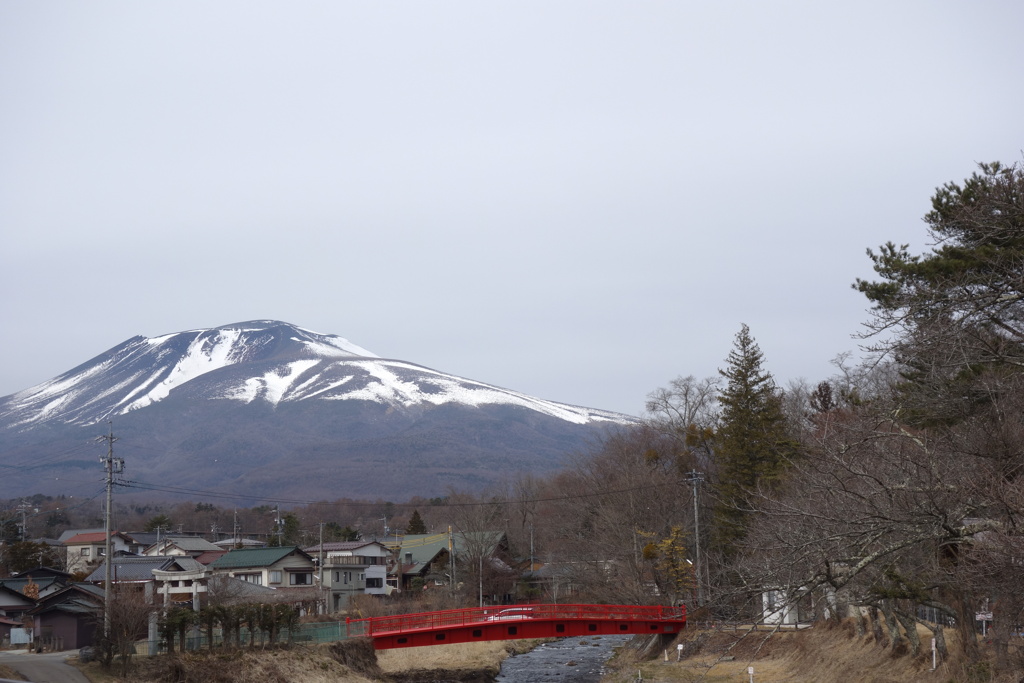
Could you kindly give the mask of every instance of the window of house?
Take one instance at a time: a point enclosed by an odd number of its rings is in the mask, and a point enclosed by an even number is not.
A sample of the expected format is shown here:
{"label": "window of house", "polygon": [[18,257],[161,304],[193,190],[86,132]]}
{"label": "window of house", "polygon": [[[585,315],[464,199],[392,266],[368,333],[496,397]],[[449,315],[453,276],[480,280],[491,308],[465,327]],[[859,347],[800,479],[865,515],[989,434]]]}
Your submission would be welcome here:
{"label": "window of house", "polygon": [[359,576],[359,581],[362,582],[365,580],[365,573],[360,573]]}
{"label": "window of house", "polygon": [[84,557],[86,557],[90,556],[90,550],[92,550],[88,547],[84,547],[80,549],[80,555]]}
{"label": "window of house", "polygon": [[251,574],[236,574],[235,578],[251,583],[259,585],[262,585],[262,573],[253,573]]}
{"label": "window of house", "polygon": [[349,571],[345,571],[344,574],[344,584],[348,584],[351,583],[352,577],[352,573]]}
{"label": "window of house", "polygon": [[293,573],[289,573],[289,585],[312,585],[312,573]]}
{"label": "window of house", "polygon": [[340,583],[341,581],[341,572],[335,570],[334,575],[334,583]]}
{"label": "window of house", "polygon": [[370,578],[366,580],[366,588],[383,588],[383,579],[378,577],[374,578]]}
{"label": "window of house", "polygon": [[282,581],[282,572],[279,570],[270,570],[269,573],[269,584],[280,584]]}

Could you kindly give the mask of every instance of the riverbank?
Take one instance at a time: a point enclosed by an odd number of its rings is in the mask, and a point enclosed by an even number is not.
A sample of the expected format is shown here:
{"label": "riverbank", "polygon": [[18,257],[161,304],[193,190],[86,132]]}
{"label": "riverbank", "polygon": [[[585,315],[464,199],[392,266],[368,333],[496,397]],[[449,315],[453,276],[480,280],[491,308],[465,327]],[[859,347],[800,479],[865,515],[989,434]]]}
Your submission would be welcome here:
{"label": "riverbank", "polygon": [[534,640],[518,640],[514,641],[495,641],[386,650],[377,652],[377,662],[383,674],[396,683],[423,683],[437,681],[465,683],[493,683],[500,670],[502,662],[510,656],[530,651],[542,641]]}
{"label": "riverbank", "polygon": [[[323,645],[310,645],[261,649],[244,649],[213,653],[203,652],[136,658],[129,679],[135,683],[256,683],[290,683],[297,680],[306,683],[422,683],[437,681],[460,683],[492,683],[500,670],[501,662],[512,654],[527,652],[541,641],[498,641],[375,651],[369,640],[354,639]],[[112,683],[123,680],[102,669],[97,662],[77,666],[94,683]]]}
{"label": "riverbank", "polygon": [[[1003,680],[992,676],[990,663],[983,661],[972,666],[965,666],[955,654],[946,662],[939,660],[937,670],[932,671],[930,650],[914,657],[904,651],[894,652],[886,640],[878,641],[871,635],[858,635],[852,623],[846,622],[838,625],[826,623],[801,631],[758,631],[749,629],[723,630],[689,629],[652,658],[639,657],[633,649],[621,648],[608,667],[609,672],[601,683],[633,683],[638,679],[668,683],[683,682],[722,683],[748,680],[750,667],[758,683],[816,683],[841,679],[845,683],[921,683],[938,681]],[[947,632],[946,636],[951,652],[956,653],[960,649],[956,632]],[[928,643],[929,633],[922,626],[919,630],[923,642]]]}

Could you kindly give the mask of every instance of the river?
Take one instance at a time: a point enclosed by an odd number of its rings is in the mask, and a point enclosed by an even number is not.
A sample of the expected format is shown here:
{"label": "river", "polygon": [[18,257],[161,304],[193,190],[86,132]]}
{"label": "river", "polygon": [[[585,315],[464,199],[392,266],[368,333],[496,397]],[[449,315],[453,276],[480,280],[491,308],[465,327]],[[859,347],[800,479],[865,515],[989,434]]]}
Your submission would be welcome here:
{"label": "river", "polygon": [[508,658],[502,664],[500,673],[496,679],[497,683],[535,683],[548,681],[560,683],[597,683],[602,676],[604,664],[614,653],[614,649],[626,643],[632,636],[608,636],[574,637],[543,644],[527,653]]}

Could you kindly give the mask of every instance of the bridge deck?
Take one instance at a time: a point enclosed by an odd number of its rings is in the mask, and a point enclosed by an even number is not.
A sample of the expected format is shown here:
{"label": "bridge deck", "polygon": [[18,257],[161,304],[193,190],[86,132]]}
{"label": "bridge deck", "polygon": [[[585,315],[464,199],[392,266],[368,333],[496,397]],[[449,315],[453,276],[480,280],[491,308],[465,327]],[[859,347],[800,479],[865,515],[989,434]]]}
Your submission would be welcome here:
{"label": "bridge deck", "polygon": [[630,634],[677,633],[685,627],[685,609],[658,606],[614,605],[554,605],[546,604],[472,608],[371,618],[348,621],[350,635],[363,635],[373,638],[375,649],[384,649],[490,640],[597,635]]}

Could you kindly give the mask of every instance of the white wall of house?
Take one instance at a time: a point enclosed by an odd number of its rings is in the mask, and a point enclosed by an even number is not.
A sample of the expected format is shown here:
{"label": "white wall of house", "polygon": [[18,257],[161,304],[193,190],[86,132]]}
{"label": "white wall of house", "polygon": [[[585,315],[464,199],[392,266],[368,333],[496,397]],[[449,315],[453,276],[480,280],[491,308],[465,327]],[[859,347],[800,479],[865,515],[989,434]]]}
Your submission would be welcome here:
{"label": "white wall of house", "polygon": [[[79,571],[89,571],[102,562],[106,543],[102,539],[97,542],[66,544],[67,572],[72,573]],[[111,537],[111,553],[126,552],[135,550],[122,537],[115,535]]]}
{"label": "white wall of house", "polygon": [[763,612],[762,621],[766,624],[782,625],[797,624],[799,615],[795,605],[788,604],[784,591],[770,590],[762,592],[762,600]]}
{"label": "white wall of house", "polygon": [[312,563],[303,561],[303,559],[292,556],[285,558],[266,567],[240,568],[216,571],[217,574],[225,574],[255,584],[273,588],[309,588],[316,585],[316,569]]}
{"label": "white wall of house", "polygon": [[385,594],[386,565],[391,553],[383,545],[373,542],[351,550],[333,550],[325,553],[324,566],[324,583],[331,593],[331,608],[335,611],[345,609],[353,596],[366,593]]}

